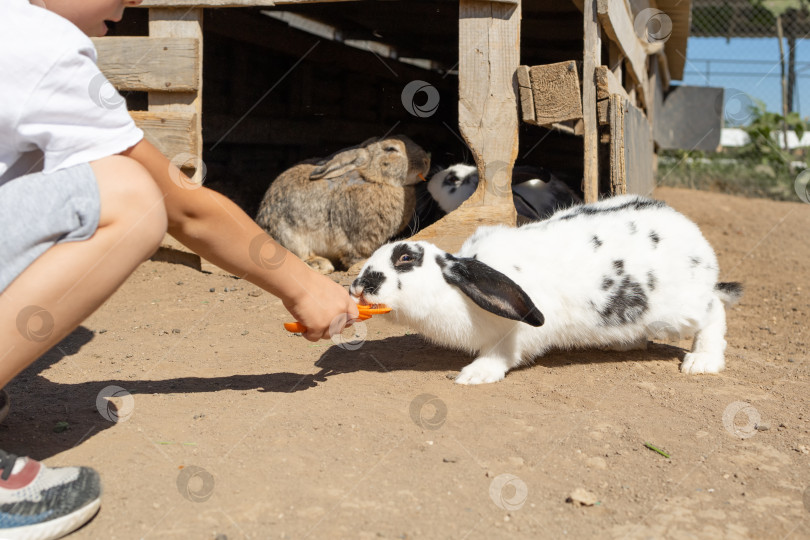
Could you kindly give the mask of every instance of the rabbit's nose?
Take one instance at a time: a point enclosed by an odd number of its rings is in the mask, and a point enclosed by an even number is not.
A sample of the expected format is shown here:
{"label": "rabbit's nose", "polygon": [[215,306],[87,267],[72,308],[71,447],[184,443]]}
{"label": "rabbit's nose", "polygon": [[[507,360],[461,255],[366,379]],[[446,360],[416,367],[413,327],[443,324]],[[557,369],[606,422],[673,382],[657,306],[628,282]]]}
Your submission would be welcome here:
{"label": "rabbit's nose", "polygon": [[381,272],[367,269],[356,279],[355,279],[350,288],[350,293],[355,296],[360,296],[366,292],[373,295],[378,293],[380,287],[386,279],[386,276]]}

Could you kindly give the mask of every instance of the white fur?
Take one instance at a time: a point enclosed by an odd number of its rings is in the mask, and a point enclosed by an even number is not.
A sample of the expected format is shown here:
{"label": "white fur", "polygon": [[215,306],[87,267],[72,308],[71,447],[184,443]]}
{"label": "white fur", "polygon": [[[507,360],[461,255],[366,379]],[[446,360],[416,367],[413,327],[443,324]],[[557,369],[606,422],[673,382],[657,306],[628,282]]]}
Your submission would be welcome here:
{"label": "white fur", "polygon": [[[456,257],[474,257],[512,279],[525,291],[545,318],[545,323],[539,327],[498,316],[479,307],[456,287],[446,282],[436,258],[447,254],[428,242],[413,242],[425,250],[422,265],[407,272],[396,272],[391,257],[397,242],[380,247],[368,260],[359,276],[369,271],[381,272],[386,278],[375,291],[363,290],[359,277],[351,287],[352,294],[370,303],[383,303],[391,307],[398,321],[411,327],[438,344],[478,354],[476,360],[464,368],[455,381],[464,385],[494,382],[504,378],[507,371],[554,348],[622,346],[641,343],[665,329],[668,334],[681,337],[695,335],[693,351],[685,356],[681,369],[685,373],[717,373],[724,368],[725,303],[734,299],[716,289],[719,267],[713,250],[694,223],[668,206],[653,206],[653,201],[635,196],[619,196],[589,205],[567,209],[554,214],[550,219],[518,228],[500,226],[479,228],[463,245]],[[646,308],[630,321],[618,321],[603,314],[616,288],[626,277],[640,286],[646,299]],[[606,278],[615,282],[608,290],[604,289]],[[622,260],[621,275],[615,263]],[[654,283],[650,283],[648,271],[654,276]]]}
{"label": "white fur", "polygon": [[[448,213],[459,207],[466,199],[470,197],[477,187],[478,183],[477,166],[463,164],[456,164],[434,174],[428,182],[427,188],[432,197],[436,200],[442,210]],[[445,185],[444,181],[450,174],[458,180]]]}

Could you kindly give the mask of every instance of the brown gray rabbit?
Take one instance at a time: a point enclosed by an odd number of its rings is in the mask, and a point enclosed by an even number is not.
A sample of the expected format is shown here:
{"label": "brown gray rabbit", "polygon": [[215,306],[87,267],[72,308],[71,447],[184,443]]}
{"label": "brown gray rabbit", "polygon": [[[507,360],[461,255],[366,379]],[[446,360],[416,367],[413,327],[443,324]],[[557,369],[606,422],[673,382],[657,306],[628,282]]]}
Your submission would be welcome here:
{"label": "brown gray rabbit", "polygon": [[331,273],[337,263],[347,268],[367,257],[406,226],[413,213],[415,205],[414,187],[429,170],[430,160],[426,152],[405,135],[394,135],[381,140],[372,138],[358,146],[340,151],[325,159],[302,162],[283,172],[269,187],[260,205],[255,221],[281,244],[321,273]]}

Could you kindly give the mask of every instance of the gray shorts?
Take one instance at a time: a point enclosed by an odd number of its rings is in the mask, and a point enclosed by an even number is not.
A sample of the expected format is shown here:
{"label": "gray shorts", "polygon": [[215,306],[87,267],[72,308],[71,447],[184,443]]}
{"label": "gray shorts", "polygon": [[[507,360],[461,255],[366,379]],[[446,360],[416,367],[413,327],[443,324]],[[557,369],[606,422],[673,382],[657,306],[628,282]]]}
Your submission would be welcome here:
{"label": "gray shorts", "polygon": [[0,185],[0,293],[37,258],[56,243],[86,240],[94,234],[98,226],[100,211],[100,198],[96,178],[89,164],[85,163],[48,174],[36,173],[15,178]]}

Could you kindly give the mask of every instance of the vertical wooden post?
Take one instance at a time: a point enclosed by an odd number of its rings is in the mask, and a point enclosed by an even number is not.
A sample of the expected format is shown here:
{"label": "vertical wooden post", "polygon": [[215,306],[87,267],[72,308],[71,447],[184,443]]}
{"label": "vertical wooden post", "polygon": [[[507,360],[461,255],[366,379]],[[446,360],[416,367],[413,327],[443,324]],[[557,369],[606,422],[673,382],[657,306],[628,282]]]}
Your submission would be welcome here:
{"label": "vertical wooden post", "polygon": [[194,156],[180,162],[175,160],[176,156],[166,156],[183,169],[196,169],[193,180],[201,183],[203,171],[199,165],[202,161],[202,92],[203,82],[202,73],[203,39],[202,29],[203,17],[203,8],[149,8],[149,37],[189,37],[199,40],[199,50],[197,72],[198,83],[196,92],[150,92],[148,96],[148,108],[150,112],[178,112],[194,114],[194,129],[195,148],[189,151]]}
{"label": "vertical wooden post", "polygon": [[473,155],[479,169],[479,188],[468,201],[469,205],[507,205],[512,208],[510,222],[514,224],[515,214],[511,191],[511,173],[518,149],[518,87],[516,73],[519,63],[521,5],[472,0],[459,0],[459,128]]}
{"label": "vertical wooden post", "polygon": [[458,208],[432,225],[416,234],[413,238],[428,240],[448,251],[456,251],[466,239],[480,225],[504,224],[516,225],[516,213],[511,190],[512,169],[518,152],[519,94],[517,75],[519,60],[521,7],[519,2],[509,3],[469,0],[459,0],[459,126],[461,134],[471,151],[479,170],[479,184],[475,193]]}
{"label": "vertical wooden post", "polygon": [[597,12],[597,0],[584,0],[583,8],[584,32],[583,81],[583,117],[584,139],[584,167],[583,188],[584,198],[586,203],[598,201],[599,196],[599,166],[598,162],[599,142],[595,69],[601,65],[601,32]]}

